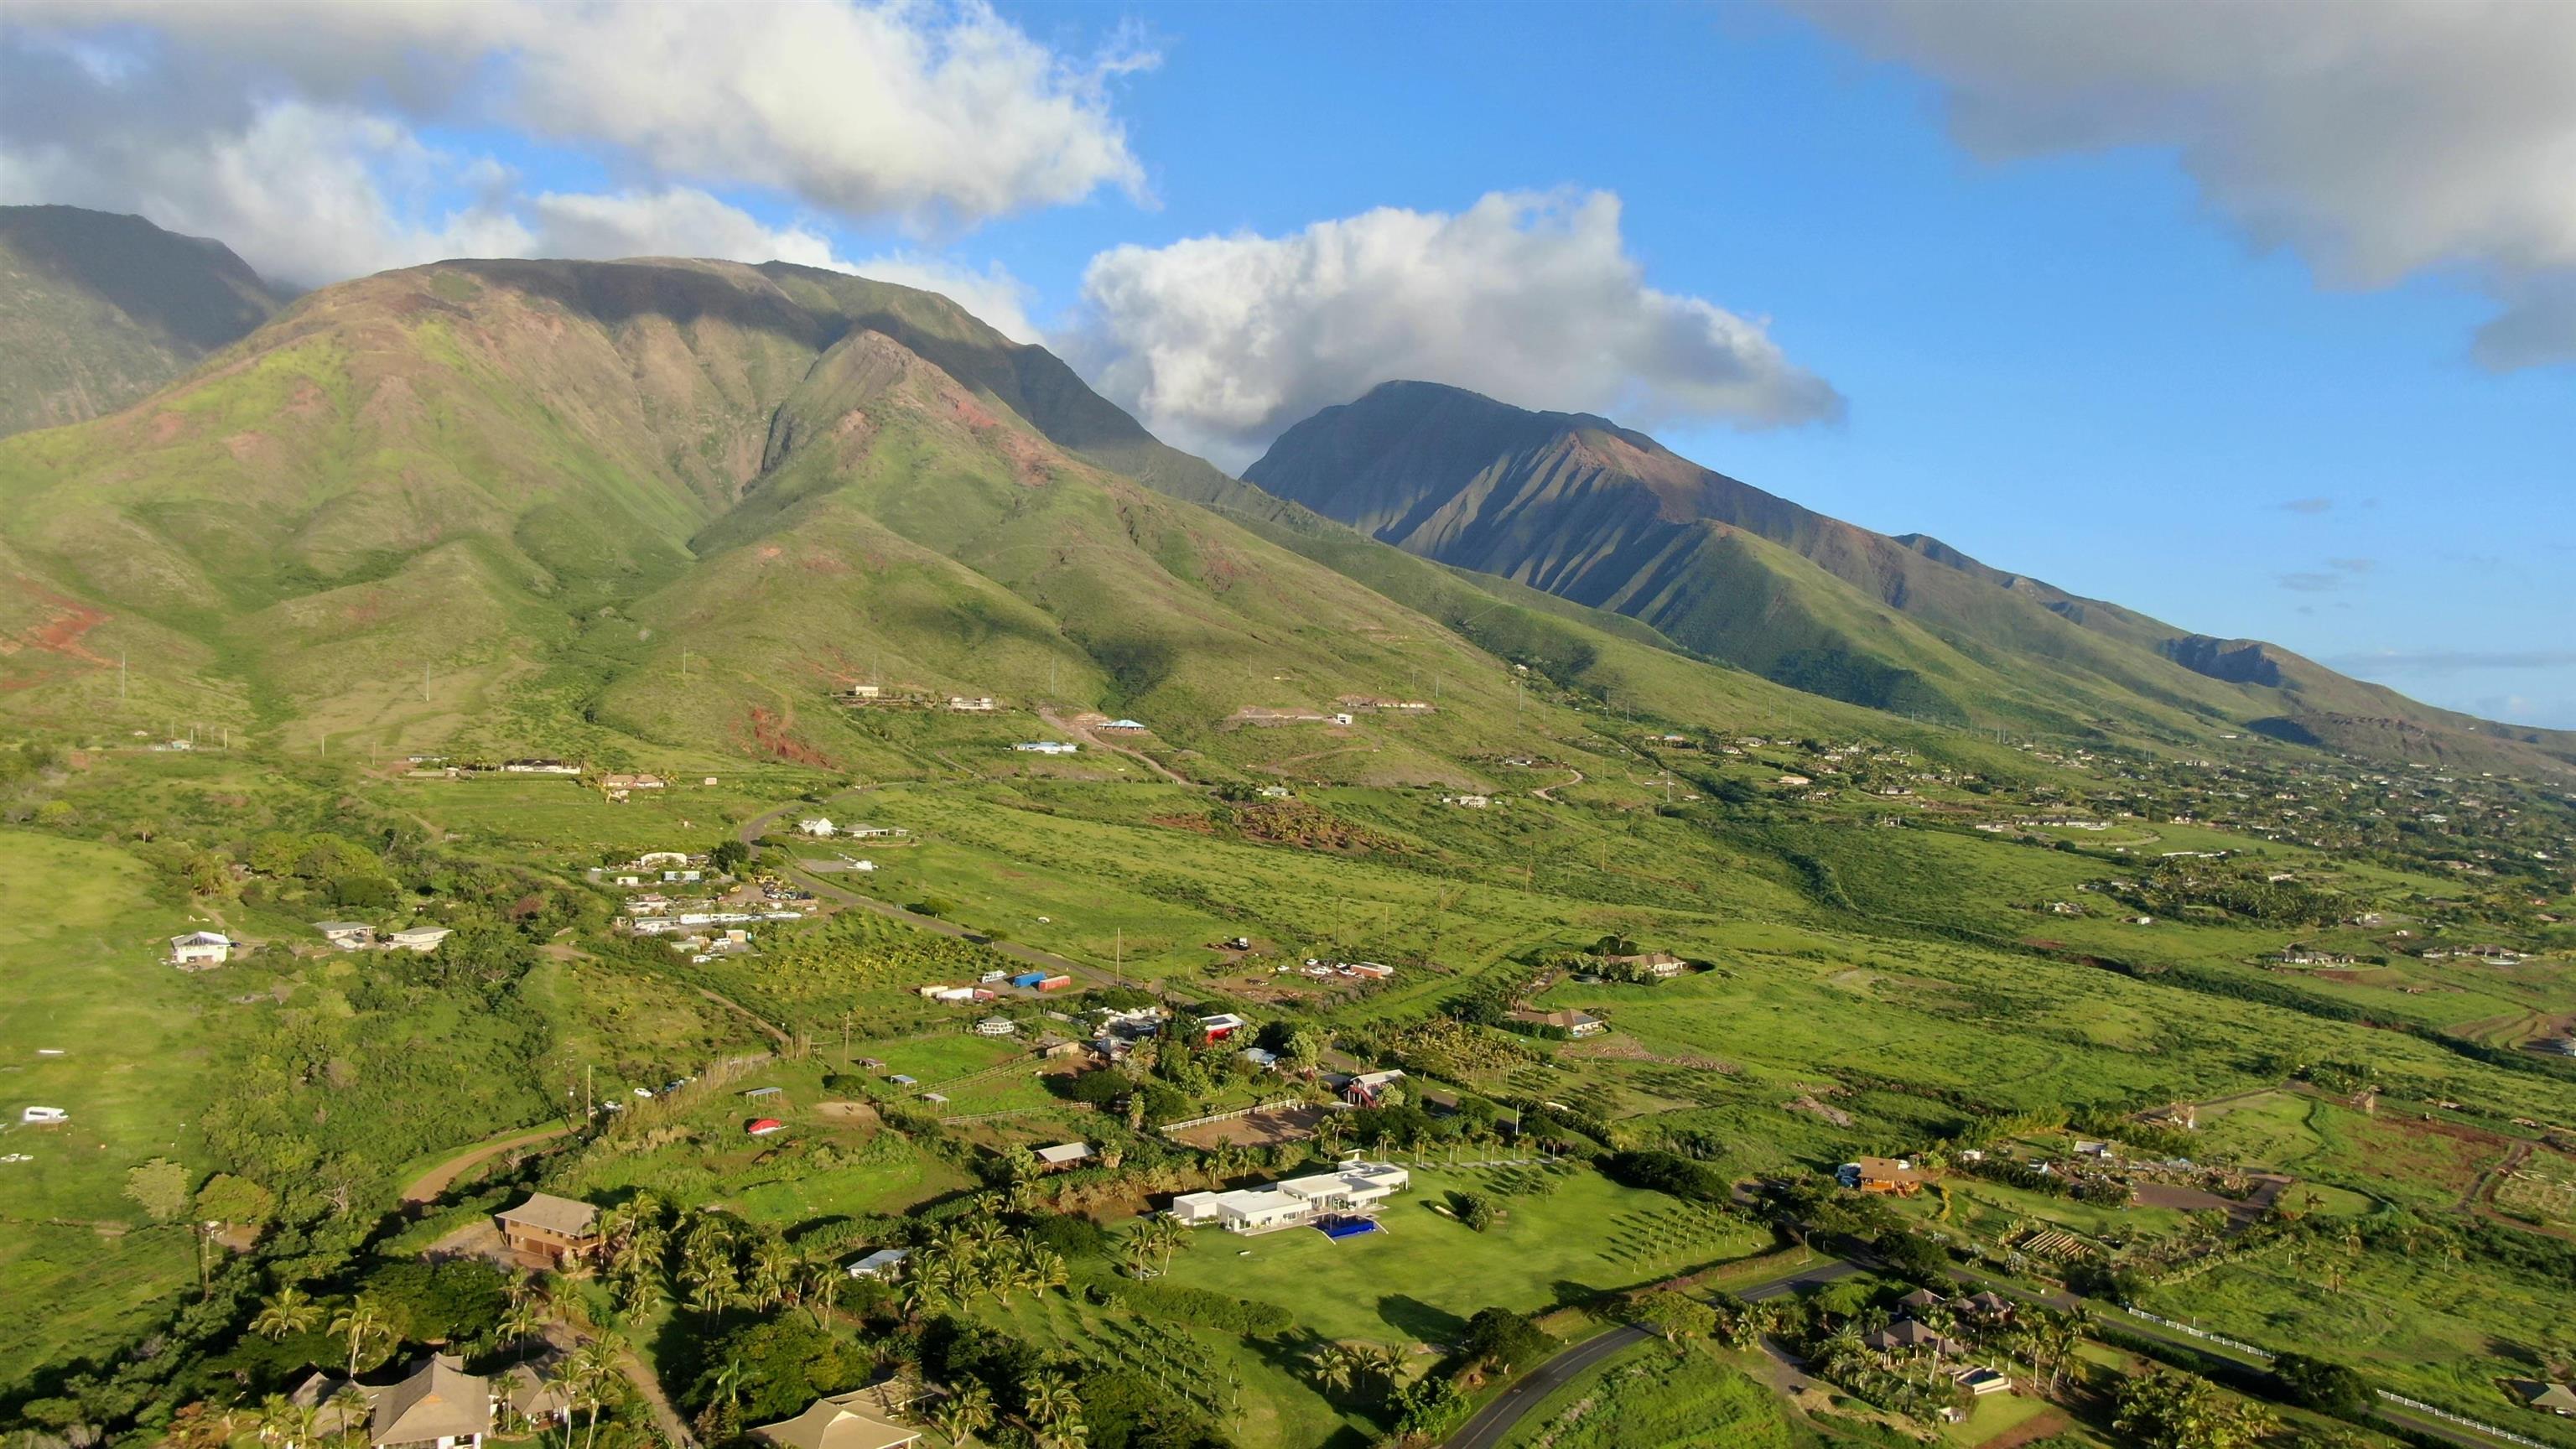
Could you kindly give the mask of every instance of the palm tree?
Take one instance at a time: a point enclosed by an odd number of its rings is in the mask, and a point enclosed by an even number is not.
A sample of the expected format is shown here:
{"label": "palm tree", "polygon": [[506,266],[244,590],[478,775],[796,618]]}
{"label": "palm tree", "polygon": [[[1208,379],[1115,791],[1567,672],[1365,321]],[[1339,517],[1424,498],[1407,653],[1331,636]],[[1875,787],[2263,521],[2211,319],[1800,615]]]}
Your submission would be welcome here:
{"label": "palm tree", "polygon": [[612,1333],[603,1333],[578,1348],[566,1363],[566,1377],[574,1398],[586,1404],[589,1414],[585,1437],[585,1449],[595,1442],[598,1414],[605,1401],[607,1388],[622,1372],[623,1341]]}
{"label": "palm tree", "polygon": [[1328,1396],[1340,1395],[1350,1390],[1358,1380],[1359,1374],[1357,1356],[1347,1345],[1330,1344],[1313,1351],[1308,1360],[1318,1384]]}
{"label": "palm tree", "polygon": [[1403,1370],[1407,1357],[1400,1349],[1382,1345],[1363,1345],[1356,1352],[1357,1367],[1362,1374],[1379,1379],[1390,1398],[1394,1394],[1397,1377]]}
{"label": "palm tree", "polygon": [[1033,1425],[1052,1426],[1079,1415],[1080,1403],[1071,1383],[1060,1370],[1046,1369],[1032,1374],[1024,1388],[1024,1415]]}
{"label": "palm tree", "polygon": [[1120,1239],[1118,1254],[1120,1265],[1131,1277],[1142,1279],[1154,1276],[1151,1270],[1155,1259],[1153,1247],[1147,1235],[1141,1229],[1126,1235]]}
{"label": "palm tree", "polygon": [[361,1293],[335,1315],[328,1329],[331,1334],[348,1338],[350,1352],[346,1377],[355,1379],[362,1347],[366,1342],[385,1335],[388,1331],[382,1310],[369,1295]]}
{"label": "palm tree", "polygon": [[262,1401],[256,1425],[256,1437],[259,1443],[271,1449],[286,1442],[289,1431],[288,1421],[294,1406],[283,1394],[272,1393]]}
{"label": "palm tree", "polygon": [[362,1442],[370,1432],[372,1404],[367,1395],[354,1384],[343,1384],[327,1402],[327,1406],[338,1413],[339,1436],[343,1441]]}
{"label": "palm tree", "polygon": [[1165,1216],[1158,1216],[1147,1220],[1144,1230],[1159,1256],[1162,1271],[1167,1272],[1171,1257],[1175,1251],[1187,1247],[1191,1240],[1190,1232],[1175,1219]]}
{"label": "palm tree", "polygon": [[801,1275],[800,1298],[813,1314],[818,1327],[826,1327],[829,1315],[837,1308],[837,1298],[850,1281],[845,1271],[828,1261],[819,1260],[804,1264]]}
{"label": "palm tree", "polygon": [[1083,1449],[1087,1445],[1088,1429],[1078,1417],[1068,1415],[1045,1426],[1036,1437],[1037,1449]]}
{"label": "palm tree", "polygon": [[796,1258],[782,1242],[771,1239],[762,1242],[754,1252],[750,1276],[748,1297],[752,1307],[763,1308],[772,1307],[782,1301],[795,1278]]}
{"label": "palm tree", "polygon": [[507,1308],[496,1326],[497,1337],[504,1346],[514,1345],[521,1348],[521,1364],[527,1362],[527,1347],[542,1334],[548,1320],[548,1312],[538,1303],[532,1299],[515,1302]]}
{"label": "palm tree", "polygon": [[323,1309],[304,1289],[290,1284],[282,1287],[265,1301],[250,1325],[253,1332],[273,1340],[309,1331],[322,1319]]}
{"label": "palm tree", "polygon": [[1034,1294],[1042,1294],[1050,1290],[1063,1288],[1070,1282],[1067,1264],[1061,1255],[1049,1249],[1033,1248],[1026,1256],[1025,1264],[1028,1276],[1025,1285]]}
{"label": "palm tree", "polygon": [[286,1432],[285,1449],[305,1449],[316,1441],[319,1416],[318,1406],[290,1403],[285,1421]]}
{"label": "palm tree", "polygon": [[981,1383],[969,1380],[955,1385],[930,1416],[935,1427],[955,1445],[991,1427],[998,1419],[990,1391]]}

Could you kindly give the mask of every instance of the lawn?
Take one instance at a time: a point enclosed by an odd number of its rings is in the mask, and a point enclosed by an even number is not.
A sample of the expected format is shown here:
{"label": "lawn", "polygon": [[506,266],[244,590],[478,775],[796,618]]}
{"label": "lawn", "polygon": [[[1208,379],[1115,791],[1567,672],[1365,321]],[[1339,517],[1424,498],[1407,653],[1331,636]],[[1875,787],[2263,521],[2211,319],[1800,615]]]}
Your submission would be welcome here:
{"label": "lawn", "polygon": [[1390,1201],[1379,1232],[1336,1242],[1306,1228],[1246,1238],[1202,1228],[1172,1263],[1171,1281],[1288,1307],[1299,1323],[1327,1337],[1388,1343],[1450,1343],[1476,1309],[1494,1305],[1527,1312],[1601,1291],[1650,1281],[1696,1265],[1745,1256],[1768,1245],[1768,1234],[1735,1221],[1711,1218],[1668,1197],[1619,1187],[1591,1170],[1575,1168],[1551,1175],[1553,1191],[1508,1196],[1503,1218],[1483,1234],[1430,1210],[1453,1190],[1493,1193],[1498,1179],[1491,1170],[1428,1168],[1414,1172],[1411,1190]]}

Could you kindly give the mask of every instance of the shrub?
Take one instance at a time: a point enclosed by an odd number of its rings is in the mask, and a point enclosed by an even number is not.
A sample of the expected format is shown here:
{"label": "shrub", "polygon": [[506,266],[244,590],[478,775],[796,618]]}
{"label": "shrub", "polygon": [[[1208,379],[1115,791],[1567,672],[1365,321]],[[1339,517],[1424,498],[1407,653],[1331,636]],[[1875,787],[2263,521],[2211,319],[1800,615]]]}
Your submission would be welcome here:
{"label": "shrub", "polygon": [[1627,1151],[1613,1153],[1599,1160],[1600,1170],[1614,1181],[1633,1188],[1663,1192],[1686,1201],[1725,1203],[1730,1197],[1729,1186],[1722,1174],[1704,1164],[1666,1151]]}
{"label": "shrub", "polygon": [[1164,1320],[1246,1336],[1283,1333],[1294,1326],[1294,1317],[1286,1308],[1271,1303],[1240,1299],[1208,1290],[1154,1280],[1113,1279],[1101,1285],[1105,1291],[1141,1317]]}

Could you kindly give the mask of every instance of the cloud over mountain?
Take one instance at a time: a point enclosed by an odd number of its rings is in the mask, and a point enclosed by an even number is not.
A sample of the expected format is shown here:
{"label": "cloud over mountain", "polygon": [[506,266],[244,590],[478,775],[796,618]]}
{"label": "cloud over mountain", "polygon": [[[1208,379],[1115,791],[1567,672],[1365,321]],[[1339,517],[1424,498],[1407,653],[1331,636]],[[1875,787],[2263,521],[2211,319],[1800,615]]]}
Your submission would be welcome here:
{"label": "cloud over mountain", "polygon": [[[785,0],[755,5],[470,3],[207,0],[176,6],[141,0],[21,0],[0,37],[0,197],[143,211],[168,227],[225,236],[262,269],[307,284],[440,255],[520,252],[560,237],[645,235],[644,251],[674,252],[711,233],[748,240],[756,227],[795,245],[811,231],[766,226],[700,187],[747,187],[808,211],[928,233],[1118,188],[1142,196],[1142,172],[1108,103],[1109,79],[1153,60],[1130,44],[1081,61],[1054,53],[975,0]],[[508,167],[439,139],[499,127],[591,157],[626,184],[600,196],[520,195]]]}
{"label": "cloud over mountain", "polygon": [[1248,233],[1187,239],[1159,248],[1125,245],[1094,257],[1084,281],[1085,332],[1072,346],[1092,378],[1162,435],[1238,466],[1291,422],[1392,378],[1436,380],[1519,402],[1615,412],[1626,422],[1721,421],[1758,428],[1837,418],[1845,403],[1826,380],[1790,362],[1760,321],[1650,286],[1623,243],[1619,198],[1596,193],[1492,193],[1457,215],[1384,207],[1275,238]]}
{"label": "cloud over mountain", "polygon": [[2219,0],[2180,9],[2150,0],[2110,0],[2078,5],[2022,0],[1930,7],[1891,0],[1786,0],[1824,28],[1928,74],[1943,87],[1955,135],[1974,152],[1996,158],[2131,146],[2173,147],[2207,202],[2261,246],[2295,248],[2329,285],[2374,288],[2426,271],[2456,271],[2484,288],[2501,308],[2474,341],[2479,360],[2498,369],[2576,360],[2576,10],[2576,6],[2504,0],[2351,0],[2326,6]]}

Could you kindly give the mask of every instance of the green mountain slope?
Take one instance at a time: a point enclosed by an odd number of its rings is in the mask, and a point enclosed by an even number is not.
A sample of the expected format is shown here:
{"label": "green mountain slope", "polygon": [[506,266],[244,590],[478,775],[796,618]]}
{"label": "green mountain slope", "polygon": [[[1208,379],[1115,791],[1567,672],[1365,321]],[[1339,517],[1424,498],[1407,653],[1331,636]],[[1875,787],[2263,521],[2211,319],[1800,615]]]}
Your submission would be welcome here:
{"label": "green mountain slope", "polygon": [[[1643,624],[1425,562],[1265,495],[1157,442],[1043,350],[1010,343],[941,297],[828,272],[701,262],[492,262],[412,268],[319,291],[173,387],[115,416],[0,442],[0,710],[30,723],[197,721],[323,747],[571,752],[606,763],[749,753],[857,768],[899,768],[922,744],[828,701],[850,682],[1004,698],[1027,731],[1042,708],[1132,714],[1155,724],[1155,750],[1195,752],[1218,775],[1302,758],[1301,772],[1383,779],[1471,780],[1478,758],[1599,748],[1586,699],[1644,719],[1851,734],[1870,727],[1859,713],[1690,656]],[[1343,695],[1438,699],[1430,716],[1366,723],[1353,735],[1236,727],[1246,709],[1328,708]]]}
{"label": "green mountain slope", "polygon": [[1492,574],[1649,623],[1683,647],[1732,661],[1779,683],[1896,713],[2060,733],[2095,731],[2181,743],[2248,729],[2371,755],[2560,774],[2576,766],[2576,734],[2507,727],[2424,706],[2265,644],[2196,637],[2129,610],[1988,567],[1924,535],[1891,538],[1824,516],[1678,457],[1648,437],[1590,415],[1528,412],[1453,387],[1393,382],[1291,428],[1245,476],[1259,487],[1424,557]]}
{"label": "green mountain slope", "polygon": [[0,206],[0,435],[85,420],[126,406],[259,326],[279,308],[281,298],[221,243],[168,233],[141,218],[58,206]]}

